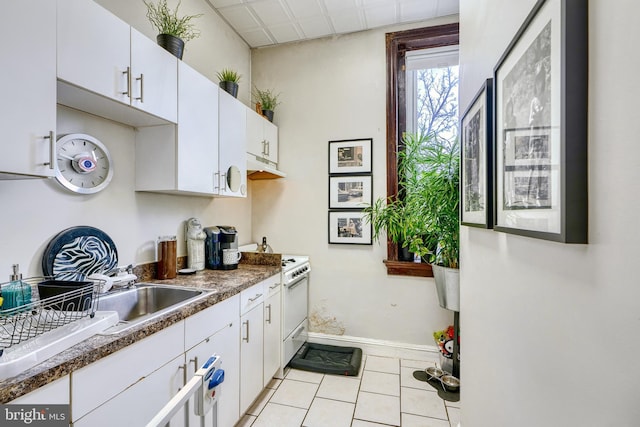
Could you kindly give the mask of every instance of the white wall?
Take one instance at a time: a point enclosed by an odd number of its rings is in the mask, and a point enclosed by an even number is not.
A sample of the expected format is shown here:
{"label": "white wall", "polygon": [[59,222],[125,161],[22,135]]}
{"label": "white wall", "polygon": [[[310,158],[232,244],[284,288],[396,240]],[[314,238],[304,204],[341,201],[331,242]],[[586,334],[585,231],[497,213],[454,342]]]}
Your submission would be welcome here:
{"label": "white wall", "polygon": [[[280,126],[280,168],[288,174],[285,180],[254,182],[252,227],[254,240],[266,235],[273,249],[310,255],[312,266],[310,293],[310,312],[312,320],[318,320],[314,331],[338,334],[344,330],[345,335],[433,346],[432,333],[452,323],[453,314],[439,307],[433,279],[387,276],[383,261],[386,257],[386,243],[366,246],[328,244],[328,140],[373,138],[373,160],[374,198],[386,196],[386,100],[385,33],[389,29],[370,31],[271,48],[254,50],[252,56],[253,81],[259,88],[272,88],[281,94],[282,104],[276,109],[274,121]],[[455,16],[428,23],[434,25],[457,21]]]}
{"label": "white wall", "polygon": [[[186,246],[182,240],[184,221],[193,216],[199,217],[204,225],[229,224],[238,226],[241,244],[249,242],[251,231],[251,185],[247,199],[219,199],[163,195],[135,192],[134,154],[136,129],[64,107],[58,107],[57,133],[87,133],[96,137],[108,147],[113,157],[115,171],[113,181],[106,189],[96,195],[80,195],[69,193],[53,180],[0,181],[0,193],[3,199],[0,227],[2,239],[0,247],[0,281],[8,280],[12,263],[19,263],[25,276],[41,275],[41,260],[43,251],[52,237],[66,228],[79,225],[88,225],[102,229],[113,239],[118,250],[120,265],[147,263],[155,260],[155,240],[159,235],[174,234],[179,235],[178,256],[186,255]],[[224,39],[217,34],[235,34],[207,7],[202,9],[215,23],[215,30],[203,32],[202,43],[210,49],[194,49],[184,54],[193,64],[201,64],[201,72],[215,70],[214,65],[226,63],[243,64],[240,72],[249,75],[250,52],[248,46],[236,36],[231,53]],[[102,5],[121,6],[127,22],[140,22],[144,15],[144,10],[138,7],[138,2],[127,2],[115,0],[101,0]],[[182,1],[185,11],[204,3],[204,0]]]}
{"label": "white wall", "polygon": [[[637,358],[640,348],[640,289],[637,278],[637,211],[640,205],[636,198],[640,176],[640,151],[635,124],[637,120],[637,72],[640,62],[636,47],[640,34],[636,21],[640,6],[632,0],[607,1],[588,1],[590,10],[589,47],[589,245],[567,245],[466,227],[461,228],[461,246],[462,410],[462,425],[466,427],[505,426],[637,426],[640,421],[638,382],[640,374]],[[461,41],[461,108],[468,104],[484,79],[491,76],[493,67],[536,1],[482,0],[460,0]]]}

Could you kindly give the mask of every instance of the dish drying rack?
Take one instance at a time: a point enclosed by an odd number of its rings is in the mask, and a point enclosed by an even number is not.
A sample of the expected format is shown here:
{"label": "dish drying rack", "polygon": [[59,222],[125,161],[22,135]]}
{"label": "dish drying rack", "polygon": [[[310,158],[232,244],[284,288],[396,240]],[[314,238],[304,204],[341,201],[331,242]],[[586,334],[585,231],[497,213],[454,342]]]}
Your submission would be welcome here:
{"label": "dish drying rack", "polygon": [[[71,291],[41,299],[39,295],[38,284],[55,278],[47,277],[33,277],[20,280],[31,287],[31,302],[17,307],[5,310],[0,310],[0,356],[8,349],[27,340],[86,317],[94,318],[100,291],[104,285],[104,281],[91,279],[91,284],[83,285]],[[13,282],[0,283],[0,291],[7,286]]]}

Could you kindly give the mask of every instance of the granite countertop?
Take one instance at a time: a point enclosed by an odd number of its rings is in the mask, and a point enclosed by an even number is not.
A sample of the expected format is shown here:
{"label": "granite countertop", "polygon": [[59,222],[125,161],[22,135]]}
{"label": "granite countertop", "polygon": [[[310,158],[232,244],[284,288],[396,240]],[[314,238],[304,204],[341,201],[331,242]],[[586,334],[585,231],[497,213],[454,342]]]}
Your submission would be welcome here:
{"label": "granite countertop", "polygon": [[236,270],[204,270],[192,275],[178,275],[175,279],[163,280],[148,280],[141,276],[141,282],[209,289],[213,291],[208,297],[195,302],[122,332],[112,335],[96,335],[54,356],[14,377],[0,381],[0,403],[6,403],[115,352],[146,337],[230,297],[255,284],[281,271],[279,254],[247,254],[243,253],[243,261]]}

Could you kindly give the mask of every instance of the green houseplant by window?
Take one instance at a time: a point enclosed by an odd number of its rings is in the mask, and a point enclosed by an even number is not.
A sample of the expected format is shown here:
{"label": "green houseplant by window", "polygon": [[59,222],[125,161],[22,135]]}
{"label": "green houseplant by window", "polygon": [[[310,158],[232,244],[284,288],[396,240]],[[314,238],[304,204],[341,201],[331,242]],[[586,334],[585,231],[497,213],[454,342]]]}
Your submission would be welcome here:
{"label": "green houseplant by window", "polygon": [[242,76],[234,70],[225,68],[215,74],[219,80],[219,86],[224,90],[233,96],[237,97],[238,88],[238,84]]}
{"label": "green houseplant by window", "polygon": [[268,120],[272,122],[275,108],[280,104],[279,99],[280,94],[275,94],[271,89],[261,90],[256,87],[254,91],[254,97],[257,103],[259,103],[261,107],[262,113]]}
{"label": "green houseplant by window", "polygon": [[147,8],[147,17],[152,25],[158,32],[157,41],[159,45],[180,59],[182,59],[185,42],[199,37],[200,33],[195,27],[193,20],[203,15],[201,14],[178,17],[178,11],[182,1],[179,1],[174,10],[170,10],[167,4],[167,0],[160,0],[156,3],[143,1]]}
{"label": "green houseplant by window", "polygon": [[440,274],[439,267],[456,270],[451,275],[457,273],[459,252],[459,173],[460,163],[459,144],[457,140],[451,141],[436,137],[429,137],[406,133],[403,138],[405,149],[398,152],[398,179],[400,191],[400,197],[377,199],[372,206],[365,209],[365,217],[372,225],[374,239],[378,239],[384,229],[392,241],[423,257],[428,255],[437,281]]}

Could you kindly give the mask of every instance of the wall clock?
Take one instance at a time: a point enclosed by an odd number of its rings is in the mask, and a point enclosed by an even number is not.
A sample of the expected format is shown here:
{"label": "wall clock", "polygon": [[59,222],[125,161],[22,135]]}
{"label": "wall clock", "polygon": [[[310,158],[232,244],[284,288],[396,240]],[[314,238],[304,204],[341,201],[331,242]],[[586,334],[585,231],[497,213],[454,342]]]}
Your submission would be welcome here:
{"label": "wall clock", "polygon": [[113,175],[112,161],[108,149],[97,139],[87,134],[68,134],[58,139],[56,145],[56,178],[58,182],[70,191],[81,194],[89,194],[96,193],[107,187],[111,180]]}

